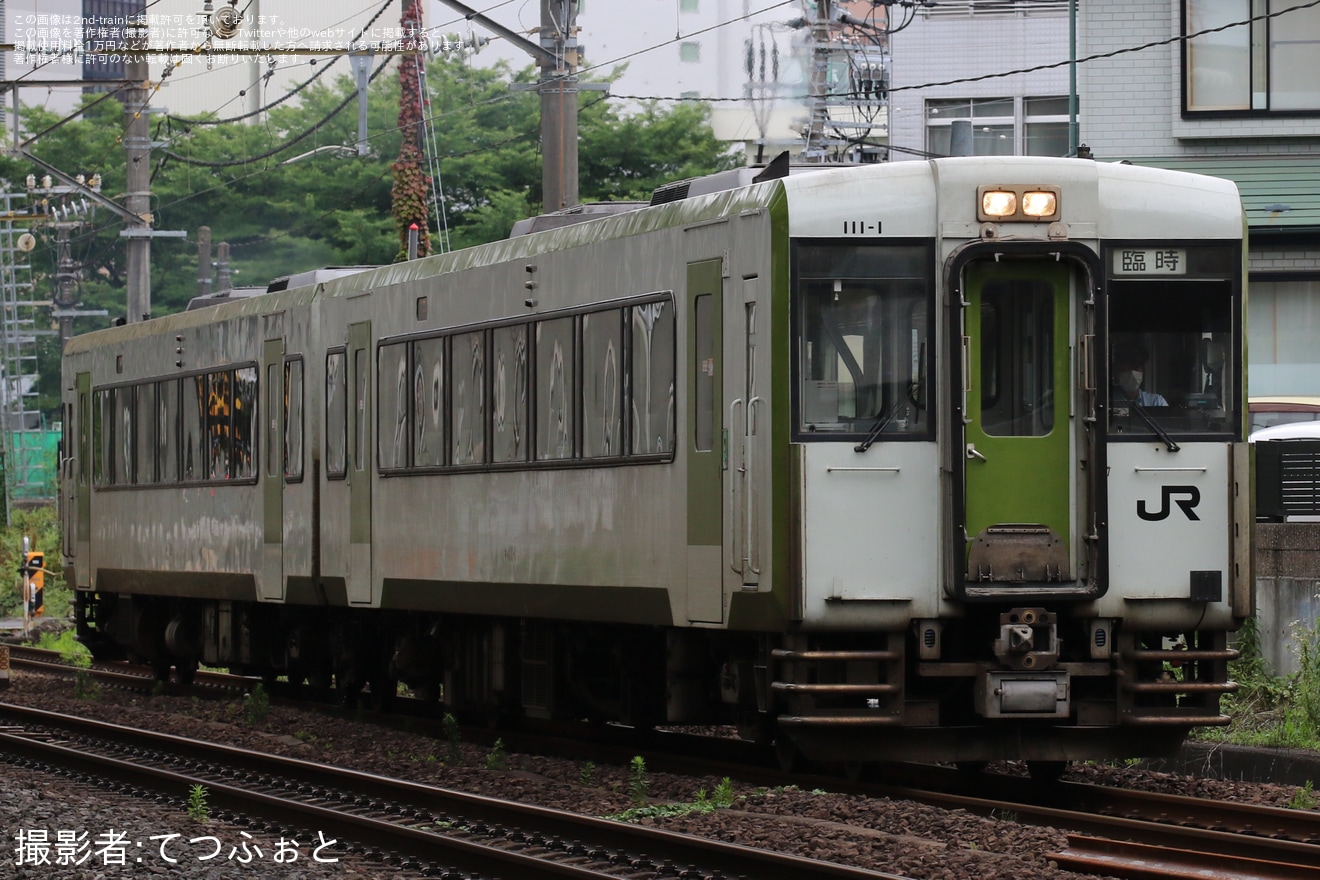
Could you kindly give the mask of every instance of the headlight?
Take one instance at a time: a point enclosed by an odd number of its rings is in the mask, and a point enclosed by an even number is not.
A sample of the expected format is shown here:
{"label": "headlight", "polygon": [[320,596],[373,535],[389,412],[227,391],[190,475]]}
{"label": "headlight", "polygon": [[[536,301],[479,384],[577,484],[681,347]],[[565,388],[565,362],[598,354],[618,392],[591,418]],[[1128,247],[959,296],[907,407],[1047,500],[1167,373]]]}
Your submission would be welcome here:
{"label": "headlight", "polygon": [[1061,203],[1060,189],[1054,186],[1020,186],[988,185],[978,187],[978,220],[985,222],[1051,222],[1060,219]]}
{"label": "headlight", "polygon": [[981,212],[985,215],[996,218],[1005,218],[1010,217],[1017,212],[1017,194],[1011,191],[1001,190],[988,190],[981,193]]}
{"label": "headlight", "polygon": [[1023,193],[1022,204],[1022,213],[1027,216],[1035,218],[1050,217],[1057,214],[1057,196],[1055,192],[1041,191],[1028,191]]}

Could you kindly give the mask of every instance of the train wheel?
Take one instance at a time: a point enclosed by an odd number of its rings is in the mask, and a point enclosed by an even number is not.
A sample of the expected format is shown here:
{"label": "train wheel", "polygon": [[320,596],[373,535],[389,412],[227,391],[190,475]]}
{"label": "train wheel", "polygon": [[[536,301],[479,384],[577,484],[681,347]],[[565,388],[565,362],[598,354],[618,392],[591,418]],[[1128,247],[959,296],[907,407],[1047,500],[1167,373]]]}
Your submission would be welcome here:
{"label": "train wheel", "polygon": [[362,683],[337,673],[335,679],[336,701],[341,708],[351,710],[357,707],[358,701],[361,695]]}
{"label": "train wheel", "polygon": [[1027,761],[1027,768],[1033,782],[1037,783],[1046,784],[1057,782],[1066,770],[1068,761]]}
{"label": "train wheel", "polygon": [[738,735],[740,739],[762,746],[769,745],[773,738],[774,730],[770,716],[763,712],[750,711],[739,713],[736,725]]}
{"label": "train wheel", "polygon": [[859,761],[849,761],[844,763],[842,767],[844,778],[853,783],[859,783],[866,779],[870,778],[870,772],[873,766],[871,763]]}
{"label": "train wheel", "polygon": [[175,672],[176,678],[179,684],[187,686],[193,683],[199,665],[196,660],[190,660],[181,662],[175,666]]}
{"label": "train wheel", "polygon": [[783,772],[790,773],[800,771],[804,763],[804,757],[798,748],[785,737],[780,736],[775,739],[776,757],[780,768]]}
{"label": "train wheel", "polygon": [[955,766],[959,775],[967,778],[976,777],[983,773],[988,766],[988,762],[984,761],[956,761]]}
{"label": "train wheel", "polygon": [[398,684],[396,680],[386,677],[373,678],[369,684],[368,705],[374,710],[380,712],[389,712],[393,708],[397,695]]}
{"label": "train wheel", "polygon": [[155,681],[160,682],[168,682],[170,677],[171,663],[167,660],[163,659],[159,659],[152,662],[153,673]]}

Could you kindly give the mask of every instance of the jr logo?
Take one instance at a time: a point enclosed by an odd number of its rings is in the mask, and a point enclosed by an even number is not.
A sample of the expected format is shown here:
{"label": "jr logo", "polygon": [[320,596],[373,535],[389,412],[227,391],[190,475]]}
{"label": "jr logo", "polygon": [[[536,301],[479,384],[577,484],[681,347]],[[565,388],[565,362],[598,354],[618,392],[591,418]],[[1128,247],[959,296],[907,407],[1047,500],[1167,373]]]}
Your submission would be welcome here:
{"label": "jr logo", "polygon": [[1137,506],[1138,515],[1142,520],[1151,521],[1160,521],[1168,518],[1171,512],[1170,505],[1171,499],[1191,521],[1200,521],[1194,510],[1200,500],[1199,490],[1194,486],[1161,486],[1161,505],[1159,510],[1152,512],[1148,511],[1146,501],[1139,500]]}

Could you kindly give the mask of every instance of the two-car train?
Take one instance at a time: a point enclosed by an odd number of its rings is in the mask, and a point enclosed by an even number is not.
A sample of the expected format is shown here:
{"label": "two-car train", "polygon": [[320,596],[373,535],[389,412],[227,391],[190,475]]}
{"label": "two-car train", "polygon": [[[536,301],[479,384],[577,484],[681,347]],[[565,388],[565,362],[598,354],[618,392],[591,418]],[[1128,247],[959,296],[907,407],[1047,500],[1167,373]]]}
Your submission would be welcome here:
{"label": "two-car train", "polygon": [[1252,611],[1250,460],[1245,442],[1243,213],[1233,184],[1201,176],[1085,160],[996,157],[903,162],[736,181],[728,190],[698,183],[665,190],[651,206],[456,252],[365,271],[70,339],[64,356],[64,555],[77,596],[78,635],[98,656],[135,656],[187,677],[200,663],[336,685],[344,695],[388,699],[402,682],[460,714],[611,719],[637,724],[728,722],[793,754],[846,762],[899,759],[1060,761],[1171,752],[1193,726],[1223,724],[1231,634]]}

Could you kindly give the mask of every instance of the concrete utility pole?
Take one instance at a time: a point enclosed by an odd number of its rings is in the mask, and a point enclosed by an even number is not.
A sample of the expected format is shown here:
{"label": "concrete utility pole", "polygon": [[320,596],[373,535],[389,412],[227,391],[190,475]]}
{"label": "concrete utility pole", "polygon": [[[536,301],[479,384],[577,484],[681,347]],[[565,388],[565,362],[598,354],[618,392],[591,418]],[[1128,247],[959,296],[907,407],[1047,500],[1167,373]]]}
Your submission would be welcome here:
{"label": "concrete utility pole", "polygon": [[197,296],[201,297],[210,295],[212,285],[211,230],[209,226],[203,226],[198,228],[198,279]]}
{"label": "concrete utility pole", "polygon": [[579,48],[576,38],[576,22],[579,0],[541,0],[540,45],[489,19],[463,3],[452,0],[440,0],[446,5],[497,34],[535,59],[542,71],[537,85],[513,84],[513,90],[537,90],[541,97],[541,121],[543,176],[542,211],[551,212],[579,204],[577,93],[582,90],[607,90],[605,83],[579,83],[575,72],[579,61]]}
{"label": "concrete utility pole", "polygon": [[149,122],[146,105],[148,92],[149,65],[146,51],[148,47],[148,30],[145,19],[140,19],[124,28],[127,42],[126,74],[132,85],[126,90],[124,103],[126,123],[124,142],[127,163],[125,207],[132,216],[120,234],[128,239],[126,247],[127,321],[131,323],[148,320],[151,309],[150,269],[151,224],[150,203],[150,151]]}
{"label": "concrete utility pole", "polygon": [[579,204],[577,76],[578,50],[575,33],[578,2],[574,0],[541,0],[540,46],[549,54],[540,59],[541,76],[538,84],[541,98],[541,123],[543,162],[543,212],[552,212]]}

